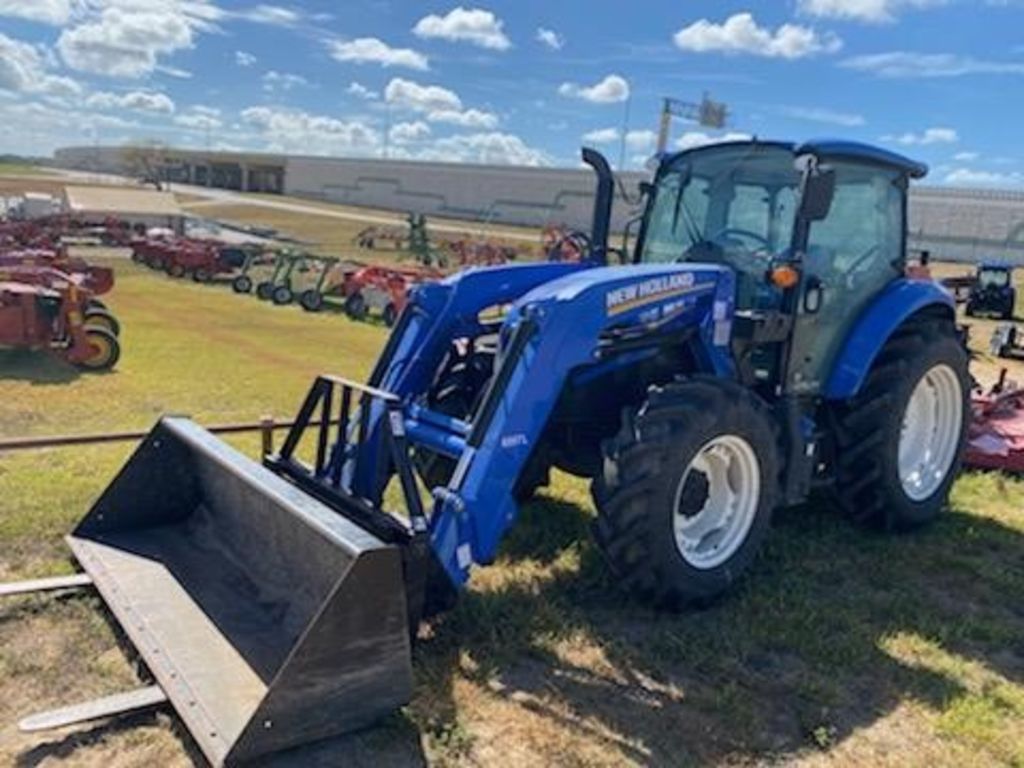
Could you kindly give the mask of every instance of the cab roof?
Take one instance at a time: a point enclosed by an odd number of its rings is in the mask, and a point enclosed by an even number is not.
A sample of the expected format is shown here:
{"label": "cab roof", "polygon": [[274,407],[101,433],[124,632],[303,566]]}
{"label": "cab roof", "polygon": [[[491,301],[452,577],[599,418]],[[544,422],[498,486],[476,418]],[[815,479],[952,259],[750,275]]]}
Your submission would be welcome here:
{"label": "cab roof", "polygon": [[749,145],[754,144],[767,147],[777,147],[790,150],[795,155],[812,154],[822,159],[841,159],[894,169],[913,179],[923,178],[928,172],[928,166],[898,153],[876,146],[860,142],[837,139],[816,139],[797,144],[791,142],[763,141],[756,139],[746,141],[731,141],[702,146],[682,151],[662,158],[666,162],[681,156],[714,148]]}

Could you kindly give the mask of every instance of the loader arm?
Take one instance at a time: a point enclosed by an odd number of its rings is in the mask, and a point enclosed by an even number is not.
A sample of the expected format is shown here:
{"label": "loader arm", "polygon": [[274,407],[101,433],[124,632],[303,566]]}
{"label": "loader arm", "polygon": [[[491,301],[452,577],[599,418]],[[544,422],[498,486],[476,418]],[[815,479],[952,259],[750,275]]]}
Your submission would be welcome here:
{"label": "loader arm", "polygon": [[492,562],[505,532],[517,517],[518,508],[512,491],[543,434],[562,389],[573,373],[590,366],[627,364],[642,342],[652,345],[671,335],[688,334],[704,368],[720,376],[733,376],[733,364],[728,349],[733,311],[734,279],[732,271],[717,265],[680,265],[590,269],[543,284],[517,301],[503,324],[496,371],[467,434],[457,434],[458,425],[441,426],[442,419],[431,419],[420,409],[409,436],[412,442],[444,438],[451,450],[459,446],[457,468],[447,488],[434,489],[435,505],[429,522],[431,542],[435,555],[454,584],[463,585],[473,564]]}

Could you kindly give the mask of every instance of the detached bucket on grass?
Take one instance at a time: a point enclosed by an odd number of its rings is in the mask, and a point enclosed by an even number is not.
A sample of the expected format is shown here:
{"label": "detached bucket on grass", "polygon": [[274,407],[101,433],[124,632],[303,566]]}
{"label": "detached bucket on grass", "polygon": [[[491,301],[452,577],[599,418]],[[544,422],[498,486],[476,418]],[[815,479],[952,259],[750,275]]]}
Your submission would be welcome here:
{"label": "detached bucket on grass", "polygon": [[409,700],[412,687],[410,641],[400,552],[233,449],[187,419],[165,418],[157,425],[67,542],[210,762],[228,764],[359,728],[389,713]]}

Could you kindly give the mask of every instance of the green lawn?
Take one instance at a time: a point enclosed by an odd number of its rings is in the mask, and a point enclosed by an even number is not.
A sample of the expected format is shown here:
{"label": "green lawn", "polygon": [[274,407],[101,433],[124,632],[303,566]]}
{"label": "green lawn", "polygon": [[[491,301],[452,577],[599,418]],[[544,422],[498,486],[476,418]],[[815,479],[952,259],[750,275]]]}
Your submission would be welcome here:
{"label": "green lawn", "polygon": [[0,161],[0,176],[22,176],[49,175],[53,172],[44,167],[32,164]]}
{"label": "green lawn", "polygon": [[[302,755],[301,764],[437,765],[722,765],[793,762],[810,765],[1024,766],[1024,482],[989,474],[967,474],[956,484],[951,511],[929,530],[893,537],[863,532],[823,505],[780,512],[764,555],[736,594],[714,607],[671,616],[649,610],[618,590],[587,536],[592,510],[585,483],[556,475],[553,486],[527,507],[494,566],[479,570],[456,608],[424,629],[415,657],[417,688],[413,703],[379,727]],[[0,437],[147,427],[163,412],[189,413],[205,424],[293,414],[314,375],[321,370],[363,378],[386,337],[382,327],[267,305],[217,288],[177,282],[118,261],[118,285],[108,301],[123,323],[124,357],[114,374],[80,376],[54,360],[25,354],[0,353]],[[19,736],[10,724],[26,713],[129,687],[137,677],[92,596],[15,600],[0,604],[0,763],[26,765],[65,758],[76,764],[190,764],[196,753],[167,714],[135,718],[128,727],[102,726],[66,733]],[[71,568],[61,539],[123,463],[131,445],[52,450],[0,456],[0,577],[21,577]],[[237,445],[255,452],[255,438],[241,438]]]}

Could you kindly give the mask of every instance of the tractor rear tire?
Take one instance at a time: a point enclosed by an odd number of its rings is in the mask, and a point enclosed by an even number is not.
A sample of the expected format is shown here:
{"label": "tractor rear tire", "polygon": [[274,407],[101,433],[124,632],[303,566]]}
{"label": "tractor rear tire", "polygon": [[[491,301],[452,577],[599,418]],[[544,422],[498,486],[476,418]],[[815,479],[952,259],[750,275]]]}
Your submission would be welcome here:
{"label": "tractor rear tire", "polygon": [[207,268],[198,267],[192,273],[192,280],[197,283],[201,284],[205,284],[210,282],[212,278],[211,272]]}
{"label": "tractor rear tire", "polygon": [[344,304],[344,310],[351,319],[359,321],[365,320],[368,313],[368,306],[364,297],[359,293],[354,293],[347,298]]}
{"label": "tractor rear tire", "polygon": [[115,336],[119,336],[121,331],[119,322],[114,315],[105,309],[99,309],[91,307],[87,307],[84,313],[84,325],[91,327],[99,327],[105,329]]}
{"label": "tractor rear tire", "polygon": [[96,309],[105,311],[109,311],[108,307],[102,300],[95,298],[90,298],[87,302],[87,309]]}
{"label": "tractor rear tire", "polygon": [[245,275],[238,275],[232,282],[232,288],[234,292],[241,294],[247,294],[251,292],[253,287],[253,282],[251,278]]}
{"label": "tractor rear tire", "polygon": [[119,360],[121,352],[119,341],[114,335],[104,328],[95,326],[85,328],[85,335],[93,350],[93,355],[77,363],[77,367],[92,371],[108,370],[113,368]]}
{"label": "tractor rear tire", "polygon": [[168,267],[167,271],[170,276],[176,278],[184,278],[186,271],[183,265],[177,263],[173,263]]}
{"label": "tractor rear tire", "polygon": [[309,312],[318,312],[323,308],[324,300],[323,295],[318,291],[312,289],[304,291],[300,296],[299,302],[303,309]]}
{"label": "tractor rear tire", "polygon": [[767,405],[754,393],[732,381],[698,377],[650,390],[646,404],[625,412],[620,433],[603,444],[604,470],[592,483],[592,493],[599,514],[593,531],[598,545],[624,586],[652,604],[672,608],[711,602],[731,588],[753,562],[770,527],[771,514],[779,499],[780,464],[776,424]]}
{"label": "tractor rear tire", "polygon": [[970,387],[967,369],[967,354],[957,338],[952,322],[920,322],[907,325],[889,340],[874,363],[858,396],[836,408],[836,502],[849,517],[865,525],[888,530],[908,530],[930,522],[942,511],[961,464],[970,416]]}
{"label": "tractor rear tire", "polygon": [[281,285],[275,288],[272,294],[272,300],[275,305],[281,306],[291,304],[294,298],[293,292],[286,286]]}

